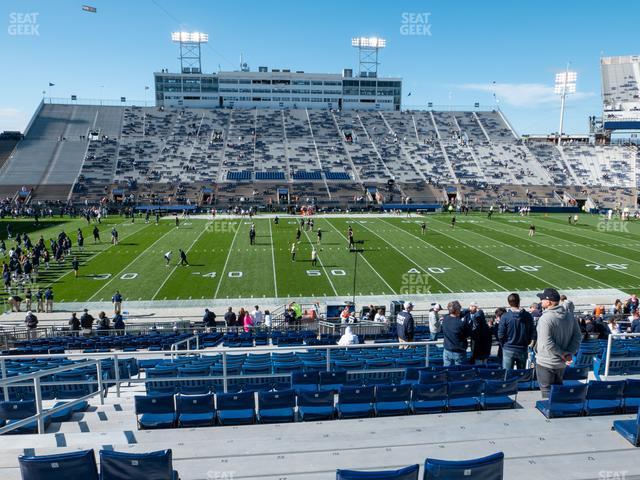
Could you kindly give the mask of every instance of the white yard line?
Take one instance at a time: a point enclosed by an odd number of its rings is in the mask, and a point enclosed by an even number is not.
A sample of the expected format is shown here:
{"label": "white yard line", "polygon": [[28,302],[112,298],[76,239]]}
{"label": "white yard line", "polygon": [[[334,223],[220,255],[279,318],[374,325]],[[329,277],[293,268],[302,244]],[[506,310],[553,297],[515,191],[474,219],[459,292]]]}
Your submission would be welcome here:
{"label": "white yard line", "polygon": [[[171,271],[166,277],[152,297],[152,300],[154,300],[158,294],[178,267],[177,262]],[[207,229],[210,223],[208,221],[202,230],[194,240],[188,248],[186,252],[187,254],[191,250],[196,243],[201,237]]]}
{"label": "white yard line", "polygon": [[[337,291],[332,281],[330,276],[327,273],[326,268],[325,268],[320,255],[318,255],[317,258],[320,265],[324,272],[335,295],[335,296],[339,296],[338,295]],[[306,230],[303,229],[305,236],[309,241],[310,245],[312,242]]]}
{"label": "white yard line", "polygon": [[[510,267],[517,271],[521,271],[515,267],[511,264],[500,258],[495,256],[472,245],[468,243],[463,241],[459,238],[451,236],[444,232],[444,229],[438,230],[438,232],[461,243],[462,243],[475,250],[500,262],[505,265]],[[543,282],[543,284],[551,286],[555,288],[560,289],[559,287],[542,278],[537,276],[530,272],[522,272]],[[504,243],[497,240],[499,242],[512,248],[517,249],[517,248]],[[546,263],[551,264],[553,263],[546,260],[542,259]],[[440,222],[444,225],[448,225],[446,222]],[[535,256],[526,252],[520,251],[529,255]],[[484,236],[493,240],[489,237]],[[535,257],[539,259],[541,258]]]}
{"label": "white yard line", "polygon": [[[593,282],[596,282],[604,286],[612,289],[616,289],[616,288],[606,283],[565,267],[557,263],[555,263],[511,245],[501,241],[494,238],[489,237],[476,231],[472,232],[476,234],[500,243],[511,248],[531,257],[536,258],[544,262],[567,271],[585,278]],[[489,228],[496,231],[500,233],[504,233],[505,232],[488,227]],[[532,242],[542,246],[547,247],[546,245],[536,242]],[[557,250],[565,254],[568,254],[565,251]],[[547,248],[553,248],[552,246]],[[552,284],[549,285],[553,286]]]}
{"label": "white yard line", "polygon": [[87,300],[92,301],[96,296],[122,274],[132,265],[144,255],[148,251],[167,235],[175,230],[172,228],[165,233],[148,246],[145,250],[141,252],[128,264],[117,274],[113,276],[98,290]]}
{"label": "white yard line", "polygon": [[[114,246],[111,242],[107,247],[95,253],[89,257],[85,260],[83,260],[83,264],[88,264],[88,262],[92,260],[96,257],[107,251]],[[70,268],[68,271],[61,275],[57,278],[47,284],[53,286],[53,285],[69,274],[74,271]],[[130,236],[140,232],[146,228],[146,226],[134,232],[129,233],[121,238],[124,239]],[[110,225],[120,226],[130,222],[124,222],[117,224],[112,224]],[[78,249],[77,245],[73,248]]]}
{"label": "white yard line", "polygon": [[[538,245],[552,249],[564,254],[586,261],[590,263],[601,264],[602,262],[597,261],[577,255],[568,251],[559,249],[549,245],[538,242],[529,237],[529,241]],[[622,270],[613,270],[615,271],[634,278],[640,281],[640,277],[629,273]],[[586,248],[591,248],[568,240],[563,240],[576,246]],[[591,249],[595,250],[601,254],[609,254],[607,253],[593,248]],[[619,257],[631,262],[638,263],[630,259],[623,257]],[[542,233],[540,234],[548,236],[551,238],[557,239],[558,238],[553,236]],[[520,229],[517,227],[511,227],[513,229],[517,229],[518,231],[522,231],[525,229]],[[486,227],[489,229],[499,231],[492,227]],[[600,282],[604,285],[608,285],[606,283]],[[609,255],[617,256],[618,255],[610,254]],[[597,280],[592,278],[595,281],[599,281]],[[538,232],[535,233],[538,235]]]}
{"label": "white yard line", "polygon": [[273,275],[275,295],[276,299],[278,296],[278,292],[276,274],[275,254],[274,251],[274,239],[272,233],[272,228],[271,221],[272,220],[268,219],[267,220],[269,226],[269,230],[271,243],[271,251],[273,270]]}
{"label": "white yard line", "polygon": [[[407,231],[400,227],[396,227],[405,233],[415,238],[420,240],[424,243],[428,245],[454,261],[478,275],[488,281],[495,285],[502,290],[508,290],[504,286],[500,284],[476,270],[470,267],[464,263],[448,254],[442,250],[436,247],[425,240]],[[382,221],[388,224],[393,227],[395,227],[392,223],[385,221],[387,220],[382,219]]]}
{"label": "white yard line", "polygon": [[358,224],[363,227],[375,235],[379,238],[385,243],[390,246],[395,250],[402,255],[419,269],[421,270],[430,277],[433,277],[435,281],[441,285],[451,293],[455,291],[444,284],[440,279],[436,279],[435,277],[422,267],[415,261],[400,250],[392,244],[388,242],[378,234],[364,225],[365,224]]}
{"label": "white yard line", "polygon": [[[370,263],[364,255],[361,255],[361,257],[369,267],[380,279],[391,291],[393,294],[397,294],[397,293],[386,281]],[[326,222],[342,237],[346,240],[348,240],[346,236],[339,231],[329,220],[325,219],[322,219]]]}
{"label": "white yard line", "polygon": [[224,278],[224,274],[226,270],[228,262],[232,252],[234,243],[242,224],[243,219],[238,221],[236,231],[232,240],[232,242],[229,248],[222,272],[220,276],[218,284],[216,290],[214,294],[214,298],[218,299],[218,293],[221,285]]}

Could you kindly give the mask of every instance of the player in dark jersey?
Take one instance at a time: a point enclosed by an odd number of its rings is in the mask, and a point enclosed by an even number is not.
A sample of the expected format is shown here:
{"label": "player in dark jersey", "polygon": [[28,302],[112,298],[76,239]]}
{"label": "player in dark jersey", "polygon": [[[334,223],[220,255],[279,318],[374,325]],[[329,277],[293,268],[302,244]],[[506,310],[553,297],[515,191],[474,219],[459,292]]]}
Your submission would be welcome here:
{"label": "player in dark jersey", "polygon": [[182,266],[186,265],[188,266],[189,264],[186,254],[182,249],[179,250],[180,258],[180,265]]}
{"label": "player in dark jersey", "polygon": [[422,235],[425,235],[426,231],[426,223],[423,221],[421,224],[421,231]]}
{"label": "player in dark jersey", "polygon": [[256,235],[255,224],[252,224],[250,228],[249,233],[250,245],[255,245],[255,239]]}
{"label": "player in dark jersey", "polygon": [[533,237],[535,234],[535,232],[536,228],[534,224],[531,224],[529,228],[529,232],[528,233],[529,237]]}
{"label": "player in dark jersey", "polygon": [[98,227],[95,225],[93,231],[94,243],[100,243],[100,236]]}
{"label": "player in dark jersey", "polygon": [[456,221],[456,217],[454,215],[451,219],[451,228],[455,228]]}

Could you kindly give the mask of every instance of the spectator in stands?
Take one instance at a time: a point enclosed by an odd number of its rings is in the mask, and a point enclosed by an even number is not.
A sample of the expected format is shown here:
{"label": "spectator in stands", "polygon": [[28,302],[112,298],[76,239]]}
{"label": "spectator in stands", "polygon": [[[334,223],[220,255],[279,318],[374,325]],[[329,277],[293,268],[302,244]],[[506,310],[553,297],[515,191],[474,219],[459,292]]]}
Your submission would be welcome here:
{"label": "spectator in stands", "polygon": [[346,305],[340,314],[340,319],[341,323],[348,323],[349,317],[351,316],[350,307]]}
{"label": "spectator in stands", "polygon": [[478,309],[474,302],[472,306],[475,310],[470,314],[468,322],[471,329],[471,347],[472,353],[471,360],[473,364],[480,365],[486,365],[488,359],[491,353],[492,343],[492,335],[486,320],[484,313],[481,309]]}
{"label": "spectator in stands", "polygon": [[585,320],[585,327],[586,335],[591,339],[599,339],[606,340],[609,334],[608,326],[604,324],[601,317],[597,317],[587,316]]}
{"label": "spectator in stands", "polygon": [[269,310],[265,310],[264,315],[264,324],[266,328],[270,329],[272,325],[272,318]]}
{"label": "spectator in stands", "polygon": [[498,330],[498,339],[502,349],[502,366],[505,370],[514,368],[523,369],[526,367],[528,348],[533,346],[535,335],[535,329],[533,317],[530,313],[525,310],[520,308],[520,297],[517,293],[513,293],[508,296],[509,309],[500,319]]}
{"label": "spectator in stands", "polygon": [[381,323],[387,323],[387,320],[384,314],[384,310],[383,308],[379,308],[376,313],[374,318],[374,322]]}
{"label": "spectator in stands", "polygon": [[629,334],[630,333],[640,333],[640,311],[636,310],[632,318],[631,323],[628,329]]}
{"label": "spectator in stands", "polygon": [[488,319],[488,324],[493,336],[498,344],[498,348],[497,357],[500,362],[502,362],[503,355],[503,351],[502,346],[500,342],[499,335],[499,327],[503,317],[506,312],[506,308],[500,307],[494,311],[494,317]]}
{"label": "spectator in stands", "polygon": [[441,329],[441,323],[439,313],[442,307],[437,303],[432,303],[429,312],[428,317],[428,321],[430,336],[430,340],[435,341],[437,338],[438,333],[440,333]]}
{"label": "spectator in stands", "polygon": [[609,333],[610,334],[619,334],[620,332],[620,328],[615,318],[612,317],[608,320],[607,325]]}
{"label": "spectator in stands", "polygon": [[28,311],[24,321],[27,329],[27,335],[29,339],[35,338],[36,334],[36,330],[38,325],[38,319],[35,314],[30,311]]}
{"label": "spectator in stands", "polygon": [[629,307],[630,309],[630,313],[632,313],[638,310],[639,304],[639,300],[636,294],[634,292],[628,300]]}
{"label": "spectator in stands", "polygon": [[94,317],[88,313],[88,309],[84,309],[84,312],[80,319],[80,323],[82,330],[82,334],[87,337],[92,335],[92,330],[94,321]]}
{"label": "spectator in stands", "polygon": [[123,298],[118,289],[116,291],[112,298],[112,302],[114,306],[114,314],[118,314],[121,313],[121,307]]}
{"label": "spectator in stands", "polygon": [[540,304],[536,303],[532,303],[529,308],[529,312],[531,315],[534,321],[534,325],[537,325],[538,320],[542,314]]}
{"label": "spectator in stands", "polygon": [[77,315],[74,311],[69,322],[70,331],[75,332],[79,332],[80,330],[80,321],[77,316]]}
{"label": "spectator in stands", "polygon": [[255,326],[253,318],[247,310],[245,313],[244,309],[240,309],[243,313],[242,319],[242,323],[244,331],[247,332],[251,331]]}
{"label": "spectator in stands", "polygon": [[[403,306],[403,311],[399,312],[396,318],[397,328],[397,332],[399,343],[413,342],[415,330],[414,320],[411,312],[414,306],[411,302],[405,302]],[[406,346],[400,346],[400,348],[409,348]]]}
{"label": "spectator in stands", "polygon": [[441,325],[444,338],[443,365],[448,366],[453,364],[460,365],[466,360],[467,340],[470,335],[470,327],[468,322],[461,318],[461,304],[457,301],[452,301],[447,305],[448,313],[443,319]]}
{"label": "spectator in stands", "polygon": [[120,314],[115,314],[113,320],[113,328],[116,332],[117,335],[124,334],[125,326],[124,319],[123,321],[123,316]]}
{"label": "spectator in stands", "polygon": [[[573,302],[569,300],[568,300],[567,296],[563,294],[560,298],[560,302],[571,315],[575,315],[575,307]],[[602,306],[602,315],[604,315],[604,306]]]}
{"label": "spectator in stands", "polygon": [[98,319],[99,321],[97,330],[100,332],[104,332],[109,330],[110,328],[110,320],[106,315],[104,311],[100,311]]}
{"label": "spectator in stands", "polygon": [[232,327],[236,325],[236,314],[233,312],[232,307],[228,307],[227,311],[224,315],[224,320],[227,327]]}
{"label": "spectator in stands", "polygon": [[216,328],[216,314],[208,309],[209,308],[205,308],[205,312],[203,318],[203,323],[206,329],[210,332],[215,332]]}
{"label": "spectator in stands", "polygon": [[560,304],[560,296],[556,289],[548,288],[541,293],[537,294],[541,301],[544,311],[538,322],[537,329],[536,358],[536,373],[540,387],[542,398],[548,398],[552,385],[561,385],[566,367],[572,360],[580,345],[581,337],[579,326],[571,313],[566,310],[564,306]]}
{"label": "spectator in stands", "polygon": [[345,346],[359,344],[359,339],[357,335],[353,334],[351,326],[347,326],[344,333],[339,340],[338,343],[339,346]]}
{"label": "spectator in stands", "polygon": [[264,316],[258,305],[254,305],[254,310],[251,314],[252,319],[254,327],[258,327],[263,323],[264,319]]}
{"label": "spectator in stands", "polygon": [[13,312],[21,312],[20,308],[23,298],[17,295],[12,295],[8,297],[8,302],[11,308],[12,313]]}
{"label": "spectator in stands", "polygon": [[51,287],[47,287],[47,288],[44,293],[45,307],[45,312],[50,313],[53,311],[53,303],[54,295]]}

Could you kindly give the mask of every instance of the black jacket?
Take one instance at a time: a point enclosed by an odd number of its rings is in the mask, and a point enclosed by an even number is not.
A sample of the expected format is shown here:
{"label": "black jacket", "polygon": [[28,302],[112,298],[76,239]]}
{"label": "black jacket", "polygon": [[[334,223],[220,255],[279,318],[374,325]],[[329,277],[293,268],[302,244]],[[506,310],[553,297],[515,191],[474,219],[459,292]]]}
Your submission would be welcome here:
{"label": "black jacket", "polygon": [[215,313],[211,311],[206,311],[203,317],[203,323],[204,323],[206,327],[211,327],[215,328],[215,321],[216,317]]}
{"label": "black jacket", "polygon": [[233,312],[226,312],[224,316],[224,320],[227,326],[235,326],[236,324],[236,314]]}
{"label": "black jacket", "polygon": [[452,352],[465,353],[467,349],[468,344],[467,340],[471,332],[470,323],[459,317],[455,317],[448,315],[442,319],[442,330],[444,337],[444,349]]}
{"label": "black jacket", "polygon": [[78,316],[74,316],[70,319],[69,323],[71,331],[76,331],[80,330],[80,320],[76,317]]}
{"label": "black jacket", "polygon": [[518,311],[508,310],[500,319],[498,335],[500,343],[505,350],[521,352],[527,352],[528,345],[536,338],[536,332],[532,315],[523,308]]}
{"label": "black jacket", "polygon": [[486,321],[484,314],[473,317],[470,326],[471,327],[472,349],[472,361],[477,359],[482,360],[486,359],[491,355],[492,341],[492,332]]}
{"label": "black jacket", "polygon": [[414,320],[410,312],[406,311],[403,311],[398,314],[396,318],[397,328],[397,334],[399,338],[405,341],[413,341],[415,329]]}
{"label": "black jacket", "polygon": [[88,313],[84,313],[81,317],[80,322],[81,327],[84,329],[90,329],[93,327],[94,317]]}

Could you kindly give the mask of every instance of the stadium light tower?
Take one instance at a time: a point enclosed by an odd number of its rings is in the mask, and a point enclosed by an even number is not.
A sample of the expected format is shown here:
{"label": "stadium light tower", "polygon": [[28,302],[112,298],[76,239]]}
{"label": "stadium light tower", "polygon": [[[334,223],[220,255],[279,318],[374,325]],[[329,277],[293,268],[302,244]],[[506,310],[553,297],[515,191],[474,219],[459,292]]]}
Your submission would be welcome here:
{"label": "stadium light tower", "polygon": [[576,92],[577,72],[573,71],[569,71],[569,65],[568,63],[565,72],[559,73],[555,75],[555,84],[554,93],[560,95],[561,99],[560,122],[558,136],[558,146],[561,146],[561,139],[563,128],[564,114],[565,102],[567,94],[572,94]]}
{"label": "stadium light tower", "polygon": [[364,77],[377,77],[377,71],[379,63],[378,59],[380,49],[386,48],[386,39],[378,37],[353,37],[351,43],[353,47],[358,48],[359,56],[359,76]]}
{"label": "stadium light tower", "polygon": [[181,73],[202,73],[201,62],[201,44],[208,42],[208,34],[200,32],[187,32],[181,31],[179,32],[172,32],[171,37],[173,42],[179,44],[180,48],[180,53]]}

